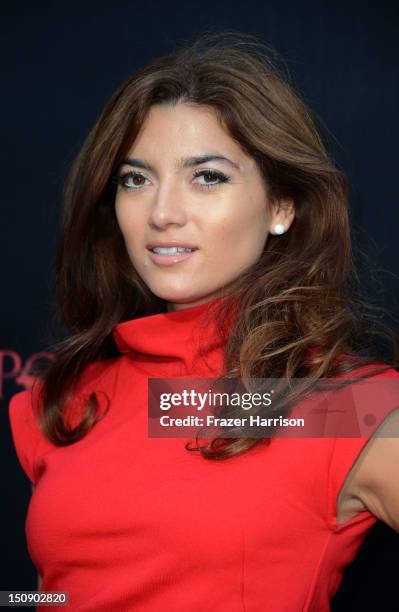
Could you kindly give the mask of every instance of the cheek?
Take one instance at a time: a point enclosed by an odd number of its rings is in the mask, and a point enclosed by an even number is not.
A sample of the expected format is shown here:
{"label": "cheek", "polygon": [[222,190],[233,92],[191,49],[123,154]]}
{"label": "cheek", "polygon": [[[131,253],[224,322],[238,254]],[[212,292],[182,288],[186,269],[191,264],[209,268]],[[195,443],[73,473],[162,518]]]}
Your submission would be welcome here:
{"label": "cheek", "polygon": [[134,238],[138,236],[142,235],[143,224],[144,220],[141,220],[137,213],[129,203],[117,198],[115,204],[115,213],[118,224],[122,234],[128,247],[132,248],[135,243]]}
{"label": "cheek", "polygon": [[123,208],[120,198],[116,198],[115,203],[115,214],[119,228],[120,228],[122,234],[125,235],[126,219],[125,221],[126,211],[124,206]]}
{"label": "cheek", "polygon": [[230,205],[209,217],[203,225],[207,243],[211,245],[213,251],[217,251],[222,253],[227,251],[237,257],[256,255],[262,250],[266,240],[268,227],[268,215],[265,202],[261,198],[250,200],[244,197],[241,201],[236,202],[234,206]]}

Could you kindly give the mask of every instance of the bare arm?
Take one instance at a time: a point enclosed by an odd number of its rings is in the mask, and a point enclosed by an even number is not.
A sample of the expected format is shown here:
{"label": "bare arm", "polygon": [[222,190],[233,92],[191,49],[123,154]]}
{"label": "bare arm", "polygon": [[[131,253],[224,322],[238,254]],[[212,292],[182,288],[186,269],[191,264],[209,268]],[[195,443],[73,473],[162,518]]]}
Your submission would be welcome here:
{"label": "bare arm", "polygon": [[399,534],[399,476],[398,472],[399,458],[399,407],[384,421],[380,429],[381,436],[374,435],[367,445],[365,455],[358,461],[359,465],[355,475],[355,491],[367,509],[379,519],[387,524]]}

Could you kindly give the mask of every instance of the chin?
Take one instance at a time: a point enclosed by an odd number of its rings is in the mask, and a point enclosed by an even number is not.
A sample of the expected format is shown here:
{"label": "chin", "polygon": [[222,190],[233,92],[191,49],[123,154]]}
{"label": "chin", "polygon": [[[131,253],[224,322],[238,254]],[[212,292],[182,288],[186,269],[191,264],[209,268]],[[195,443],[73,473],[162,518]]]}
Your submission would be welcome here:
{"label": "chin", "polygon": [[150,287],[152,292],[158,297],[170,303],[179,304],[187,304],[198,301],[206,299],[212,299],[213,295],[216,295],[217,291],[216,290],[206,291],[199,293],[192,293],[189,291],[179,290],[181,291],[167,291],[157,290]]}
{"label": "chin", "polygon": [[189,303],[200,300],[201,296],[178,295],[165,292],[154,292],[158,297],[170,303],[182,304]]}

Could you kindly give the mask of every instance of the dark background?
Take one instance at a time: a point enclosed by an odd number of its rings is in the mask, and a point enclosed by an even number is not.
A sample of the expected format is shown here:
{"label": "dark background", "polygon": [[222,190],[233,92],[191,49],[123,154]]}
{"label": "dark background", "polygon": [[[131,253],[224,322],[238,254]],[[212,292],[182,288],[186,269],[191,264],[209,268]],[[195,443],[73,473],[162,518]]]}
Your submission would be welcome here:
{"label": "dark background", "polygon": [[[53,259],[61,208],[61,196],[67,170],[110,95],[132,72],[146,62],[203,33],[231,30],[257,35],[281,54],[294,84],[325,127],[322,136],[336,165],[349,175],[352,191],[352,227],[363,286],[372,302],[387,308],[387,322],[398,332],[399,259],[397,255],[399,211],[398,184],[398,39],[399,10],[396,2],[303,2],[292,0],[199,3],[191,2],[99,2],[21,2],[3,9],[1,22],[2,96],[2,229],[1,240],[2,282],[0,350],[15,351],[25,362],[32,354],[47,348],[48,323],[53,311]],[[7,406],[9,397],[22,388],[13,377],[4,379],[0,413],[2,438],[1,460],[6,496],[2,499],[4,547],[0,590],[36,590],[36,574],[26,550],[24,524],[31,486],[18,464],[10,437]],[[384,610],[399,610],[399,598],[396,587],[399,558],[399,535],[380,522],[372,528],[353,565],[346,572],[344,582],[332,605],[332,610],[374,610],[378,604]],[[0,373],[10,371],[12,362],[3,356]]]}

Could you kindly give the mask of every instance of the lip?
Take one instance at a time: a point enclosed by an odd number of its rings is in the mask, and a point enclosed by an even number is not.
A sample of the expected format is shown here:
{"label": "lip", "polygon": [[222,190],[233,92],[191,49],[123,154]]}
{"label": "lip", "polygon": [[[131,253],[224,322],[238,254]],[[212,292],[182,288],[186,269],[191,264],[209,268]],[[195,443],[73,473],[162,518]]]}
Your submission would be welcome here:
{"label": "lip", "polygon": [[171,240],[163,242],[159,241],[153,241],[149,242],[146,246],[147,249],[150,250],[156,247],[165,247],[163,248],[172,247],[177,247],[197,249],[196,245],[190,243],[177,240]]}
{"label": "lip", "polygon": [[[156,241],[151,241],[146,245],[151,261],[157,265],[166,266],[172,265],[192,257],[199,248],[191,243],[176,240],[164,241],[166,242]],[[177,253],[174,255],[166,255],[154,253],[151,249],[156,247],[161,247],[165,248],[170,247],[177,247],[195,249],[191,252],[187,253]]]}
{"label": "lip", "polygon": [[[157,265],[164,266],[170,266],[190,258],[194,256],[194,255],[198,249],[196,248],[191,252],[177,253],[173,255],[169,255],[159,254],[153,252],[149,249],[149,256],[152,262]],[[177,246],[175,245],[168,245],[171,246]]]}

